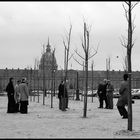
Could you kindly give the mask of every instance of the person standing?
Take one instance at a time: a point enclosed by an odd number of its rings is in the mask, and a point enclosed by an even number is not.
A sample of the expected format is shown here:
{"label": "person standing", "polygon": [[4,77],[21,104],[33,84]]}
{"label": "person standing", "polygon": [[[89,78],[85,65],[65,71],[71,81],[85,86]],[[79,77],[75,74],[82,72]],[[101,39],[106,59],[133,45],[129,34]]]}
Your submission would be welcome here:
{"label": "person standing", "polygon": [[107,110],[108,106],[106,94],[107,81],[108,80],[104,79],[103,83],[101,83],[99,84],[97,93],[98,95],[100,104],[98,108],[103,108],[103,103],[105,100],[105,107]]}
{"label": "person standing", "polygon": [[16,102],[15,107],[16,112],[20,112],[20,95],[19,88],[20,80],[18,80],[16,85],[15,86],[15,94],[14,99],[15,97],[15,104]]}
{"label": "person standing", "polygon": [[117,108],[121,116],[123,116],[122,119],[124,119],[128,118],[128,113],[125,107],[127,104],[128,106],[128,74],[124,74],[123,76],[123,80],[120,87],[119,92],[120,96],[117,102]]}
{"label": "person standing", "polygon": [[106,97],[107,95],[108,108],[109,109],[113,109],[113,93],[114,89],[113,85],[112,85],[110,80],[108,80],[107,83],[107,87],[106,91],[107,89]]}
{"label": "person standing", "polygon": [[63,91],[64,87],[63,84],[64,86],[64,81],[61,81],[60,85],[59,85],[58,89],[59,93],[58,91],[59,104],[59,108],[61,111],[62,107],[62,96],[64,93],[63,94],[64,90]]}
{"label": "person standing", "polygon": [[68,95],[66,86],[64,82],[65,81],[61,81],[60,85],[59,86],[59,91],[58,95],[59,101],[59,109],[63,110],[61,111],[66,111],[66,108],[68,108]]}
{"label": "person standing", "polygon": [[15,78],[11,77],[9,80],[9,82],[7,86],[6,85],[6,90],[8,98],[8,102],[7,113],[15,113],[15,101],[14,97],[15,89],[14,91],[13,79]]}
{"label": "person standing", "polygon": [[100,82],[98,86],[97,95],[98,95],[99,103],[99,107],[97,108],[103,108],[102,99],[102,91],[103,83]]}
{"label": "person standing", "polygon": [[64,84],[65,92],[66,104],[66,109],[69,109],[68,104],[69,100],[68,96],[69,97],[68,95],[67,84],[68,81],[66,79],[66,83]]}
{"label": "person standing", "polygon": [[22,113],[27,114],[28,112],[28,105],[29,91],[28,87],[26,82],[27,82],[26,78],[23,78],[21,84],[19,84],[20,99],[20,113]]}

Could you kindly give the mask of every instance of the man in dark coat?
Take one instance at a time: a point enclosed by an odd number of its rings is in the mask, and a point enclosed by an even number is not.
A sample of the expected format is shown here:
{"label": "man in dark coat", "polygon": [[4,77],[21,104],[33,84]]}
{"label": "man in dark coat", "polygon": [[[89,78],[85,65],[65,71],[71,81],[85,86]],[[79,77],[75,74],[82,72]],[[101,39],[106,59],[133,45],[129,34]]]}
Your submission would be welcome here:
{"label": "man in dark coat", "polygon": [[100,83],[98,87],[97,93],[99,98],[99,104],[100,102],[99,108],[103,108],[103,101],[105,101],[105,108],[108,108],[107,98],[106,93],[107,81],[108,80],[104,79],[104,83]]}
{"label": "man in dark coat", "polygon": [[66,85],[65,86],[64,81],[61,81],[60,85],[59,86],[59,91],[58,95],[59,101],[59,109],[61,109],[63,111],[67,110],[65,109],[68,108],[68,95]]}
{"label": "man in dark coat", "polygon": [[9,80],[9,82],[7,86],[6,85],[6,90],[8,98],[8,102],[7,113],[15,113],[16,112],[15,109],[15,103],[14,94],[15,92],[13,82],[13,78],[12,76]]}
{"label": "man in dark coat", "polygon": [[128,78],[128,74],[124,74],[123,77],[124,81],[122,81],[119,91],[120,96],[117,103],[117,108],[121,116],[124,116],[122,117],[123,119],[128,118],[128,113],[126,109],[125,108],[126,105],[128,105],[128,80],[127,82]]}
{"label": "man in dark coat", "polygon": [[58,91],[59,104],[59,108],[61,111],[62,107],[62,97],[63,93],[64,89],[63,91],[64,87],[63,86],[64,82],[62,80],[61,82],[58,89],[59,93]]}

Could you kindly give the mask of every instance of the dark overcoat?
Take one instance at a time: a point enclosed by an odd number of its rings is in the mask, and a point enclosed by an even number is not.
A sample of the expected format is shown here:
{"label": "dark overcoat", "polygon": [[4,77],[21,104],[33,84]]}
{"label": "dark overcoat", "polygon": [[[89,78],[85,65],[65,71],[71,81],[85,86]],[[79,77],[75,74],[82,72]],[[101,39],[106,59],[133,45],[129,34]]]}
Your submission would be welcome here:
{"label": "dark overcoat", "polygon": [[97,93],[100,99],[101,98],[105,98],[106,96],[106,88],[107,84],[99,84]]}
{"label": "dark overcoat", "polygon": [[14,113],[15,111],[15,103],[14,92],[15,94],[14,86],[12,82],[9,82],[7,86],[6,85],[6,90],[8,98],[8,104],[7,113]]}
{"label": "dark overcoat", "polygon": [[59,90],[58,94],[58,98],[64,97],[64,95],[67,99],[68,95],[67,90],[65,86],[63,85],[65,84],[60,84],[59,87],[58,91]]}
{"label": "dark overcoat", "polygon": [[128,81],[123,81],[121,84],[119,91],[120,96],[117,103],[117,106],[123,106],[128,105]]}

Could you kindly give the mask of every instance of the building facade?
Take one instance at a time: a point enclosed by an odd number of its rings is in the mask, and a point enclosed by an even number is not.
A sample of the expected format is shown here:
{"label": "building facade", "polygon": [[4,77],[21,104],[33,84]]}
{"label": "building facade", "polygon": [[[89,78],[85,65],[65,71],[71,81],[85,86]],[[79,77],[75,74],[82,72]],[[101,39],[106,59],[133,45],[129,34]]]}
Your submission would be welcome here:
{"label": "building facade", "polygon": [[[49,41],[48,39],[48,43],[45,49],[46,49],[42,56],[40,60],[39,68],[37,69],[26,69],[28,68],[22,69],[0,69],[0,92],[4,91],[8,82],[10,77],[14,77],[15,81],[13,82],[15,82],[23,77],[27,77],[28,81],[28,84],[31,90],[37,90],[37,89],[41,90],[45,87],[46,90],[48,90],[52,89],[52,84],[54,89],[55,86],[55,90],[58,90],[58,87],[62,79],[63,81],[64,77],[64,71],[62,70],[58,70],[58,67],[57,62],[55,56],[55,51],[51,49],[51,44],[50,46]],[[77,85],[77,80],[78,82],[78,88],[82,90],[85,86],[85,72],[84,72],[81,70],[75,70],[71,69],[69,70],[68,71],[68,88],[72,88],[76,89]],[[97,89],[99,82],[100,82],[107,78],[107,71],[93,71],[93,78],[92,75],[92,71],[88,71],[88,87],[90,90],[92,86],[91,84],[93,83],[93,88],[96,89]],[[124,71],[109,71],[109,78],[116,89],[120,87],[120,84],[123,79],[123,77]],[[132,72],[132,88],[140,88],[140,72],[138,71],[134,71],[136,72]],[[78,73],[78,77],[77,79],[77,75]],[[53,81],[53,85],[52,83]]]}

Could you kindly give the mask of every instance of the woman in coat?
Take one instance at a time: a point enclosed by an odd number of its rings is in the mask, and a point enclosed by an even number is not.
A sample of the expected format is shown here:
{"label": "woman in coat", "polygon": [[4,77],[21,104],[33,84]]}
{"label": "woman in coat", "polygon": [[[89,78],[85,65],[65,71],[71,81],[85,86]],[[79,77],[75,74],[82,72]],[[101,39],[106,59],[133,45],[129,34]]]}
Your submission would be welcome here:
{"label": "woman in coat", "polygon": [[58,88],[59,93],[58,91],[59,104],[59,108],[61,111],[62,107],[62,101],[63,89],[64,89],[63,84],[64,84],[62,80]]}
{"label": "woman in coat", "polygon": [[24,113],[27,114],[28,112],[28,105],[29,91],[26,81],[26,78],[23,78],[22,81],[23,82],[19,84],[20,99],[20,113]]}
{"label": "woman in coat", "polygon": [[15,109],[15,103],[14,94],[15,92],[13,83],[13,79],[12,76],[9,80],[9,82],[7,86],[6,85],[6,90],[8,98],[8,102],[7,113],[15,113],[16,112]]}
{"label": "woman in coat", "polygon": [[20,110],[20,95],[19,88],[20,80],[18,80],[16,85],[15,86],[15,101],[16,103],[15,108],[16,112],[20,112],[19,108]]}
{"label": "woman in coat", "polygon": [[124,74],[123,78],[124,80],[121,84],[119,91],[120,96],[117,103],[117,107],[119,112],[122,117],[123,115],[123,119],[128,118],[128,113],[126,109],[125,108],[126,105],[128,105],[128,83],[127,78],[128,80],[128,74]]}

